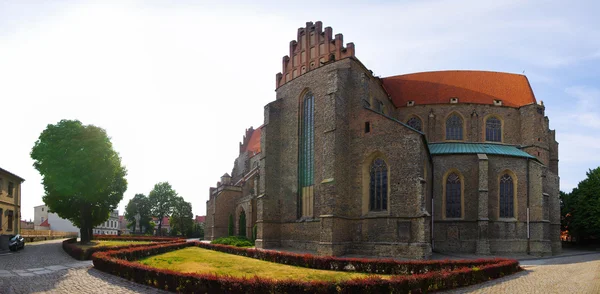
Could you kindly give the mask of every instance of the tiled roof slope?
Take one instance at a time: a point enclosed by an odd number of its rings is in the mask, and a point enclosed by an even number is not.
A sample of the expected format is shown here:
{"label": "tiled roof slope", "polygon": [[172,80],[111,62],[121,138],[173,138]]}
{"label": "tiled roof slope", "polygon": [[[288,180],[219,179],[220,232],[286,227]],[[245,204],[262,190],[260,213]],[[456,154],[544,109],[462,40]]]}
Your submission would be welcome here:
{"label": "tiled roof slope", "polygon": [[262,127],[259,127],[253,132],[249,140],[247,150],[256,153],[260,153],[261,148],[260,144],[261,130]]}
{"label": "tiled roof slope", "polygon": [[503,106],[518,107],[537,102],[527,78],[523,75],[507,73],[482,71],[435,71],[409,74],[382,78],[383,85],[396,107],[406,107],[408,101],[414,101],[416,105],[449,103],[451,97],[458,97],[458,103],[494,104],[494,100],[501,100]]}

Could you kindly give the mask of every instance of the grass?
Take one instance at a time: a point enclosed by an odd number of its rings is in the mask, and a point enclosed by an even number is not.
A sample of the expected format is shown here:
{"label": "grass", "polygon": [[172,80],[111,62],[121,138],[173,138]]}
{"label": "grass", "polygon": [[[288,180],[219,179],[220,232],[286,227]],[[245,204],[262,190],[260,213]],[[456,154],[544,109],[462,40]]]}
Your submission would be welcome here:
{"label": "grass", "polygon": [[[338,281],[356,278],[363,278],[369,276],[368,274],[343,272],[311,269],[269,262],[251,258],[204,249],[196,247],[190,247],[150,257],[137,261],[142,264],[162,269],[167,269],[185,273],[213,273],[219,275],[227,275],[237,277],[245,277],[249,278],[257,275],[266,279],[266,277],[278,280],[291,279],[329,281]],[[380,277],[386,278],[385,274]]]}
{"label": "grass", "polygon": [[112,247],[136,244],[150,244],[153,242],[145,241],[134,241],[106,240],[108,241],[100,240],[96,240],[94,241],[89,242],[91,243],[84,245],[79,244],[81,243],[76,243],[76,246],[84,250],[86,250],[93,247],[106,246]]}

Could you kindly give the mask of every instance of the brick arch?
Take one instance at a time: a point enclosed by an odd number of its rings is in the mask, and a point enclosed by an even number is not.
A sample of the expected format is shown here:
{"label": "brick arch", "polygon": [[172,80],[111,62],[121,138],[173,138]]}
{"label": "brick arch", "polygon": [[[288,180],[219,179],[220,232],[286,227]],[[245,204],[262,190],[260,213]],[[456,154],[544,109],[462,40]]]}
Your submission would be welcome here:
{"label": "brick arch", "polygon": [[234,219],[234,233],[235,235],[239,235],[240,231],[240,217],[243,212],[245,216],[246,226],[246,232],[245,237],[248,237],[249,231],[248,227],[251,225],[252,221],[252,216],[250,207],[248,207],[252,204],[248,202],[244,202],[237,205],[235,210]]}

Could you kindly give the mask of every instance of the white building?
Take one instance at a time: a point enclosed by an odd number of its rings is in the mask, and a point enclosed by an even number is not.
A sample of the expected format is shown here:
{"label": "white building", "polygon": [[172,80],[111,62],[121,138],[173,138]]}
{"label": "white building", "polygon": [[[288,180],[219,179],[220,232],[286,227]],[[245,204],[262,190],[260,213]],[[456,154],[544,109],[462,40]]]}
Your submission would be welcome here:
{"label": "white building", "polygon": [[109,219],[102,224],[94,228],[93,231],[94,234],[105,235],[118,235],[119,229],[119,219],[118,210],[113,210],[110,215]]}
{"label": "white building", "polygon": [[[49,226],[49,229],[54,231],[69,232],[80,232],[80,229],[74,225],[71,221],[60,217],[55,213],[49,212],[46,205],[42,205],[34,207],[34,224],[36,230],[42,230],[45,228],[40,226],[46,222]],[[93,234],[114,235],[118,235],[119,225],[118,210],[114,210],[110,215],[109,219],[102,224],[93,229]]]}

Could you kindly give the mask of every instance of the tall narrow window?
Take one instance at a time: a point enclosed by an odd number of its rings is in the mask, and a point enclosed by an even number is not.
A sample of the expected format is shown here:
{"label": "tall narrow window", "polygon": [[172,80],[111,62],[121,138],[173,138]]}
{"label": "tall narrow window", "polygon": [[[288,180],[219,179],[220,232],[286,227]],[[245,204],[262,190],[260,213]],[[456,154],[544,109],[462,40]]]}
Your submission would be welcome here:
{"label": "tall narrow window", "polygon": [[388,173],[387,166],[384,160],[380,158],[376,158],[371,164],[370,173],[369,196],[370,194],[370,211],[380,211],[387,210],[388,182]]}
{"label": "tall narrow window", "polygon": [[8,212],[7,230],[8,231],[12,231],[13,229],[13,212],[14,211],[10,210]]}
{"label": "tall narrow window", "polygon": [[309,92],[304,95],[301,106],[300,134],[299,147],[299,199],[298,203],[299,207],[299,217],[312,217],[314,196],[314,97],[312,93]]}
{"label": "tall narrow window", "polygon": [[12,197],[13,196],[13,192],[14,186],[13,182],[9,182],[8,185],[8,197]]}
{"label": "tall narrow window", "polygon": [[486,121],[486,141],[497,142],[501,142],[502,140],[502,129],[501,122],[498,118],[494,117],[489,117]]}
{"label": "tall narrow window", "polygon": [[446,185],[446,218],[462,218],[461,199],[462,194],[461,183],[460,178],[458,174],[454,172],[447,176]]}
{"label": "tall narrow window", "polygon": [[504,218],[510,218],[514,217],[514,188],[513,181],[512,177],[508,174],[504,174],[500,179],[499,192],[499,208],[500,212],[499,213],[499,217]]}
{"label": "tall narrow window", "polygon": [[457,114],[453,114],[447,119],[446,124],[446,140],[463,140],[463,122],[462,118],[458,115]]}
{"label": "tall narrow window", "polygon": [[407,125],[408,125],[413,128],[419,131],[422,131],[422,124],[421,120],[417,117],[412,117],[407,121]]}
{"label": "tall narrow window", "polygon": [[0,208],[0,231],[2,231],[2,227],[3,213],[3,209]]}

